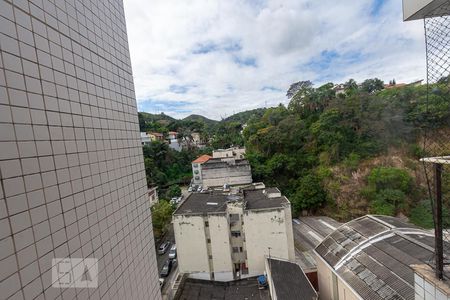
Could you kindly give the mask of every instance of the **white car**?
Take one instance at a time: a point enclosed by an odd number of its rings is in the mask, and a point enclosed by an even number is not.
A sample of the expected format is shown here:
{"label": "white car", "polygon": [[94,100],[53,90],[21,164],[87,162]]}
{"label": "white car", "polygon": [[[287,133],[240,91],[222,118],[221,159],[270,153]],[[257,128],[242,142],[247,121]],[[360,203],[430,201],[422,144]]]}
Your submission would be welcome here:
{"label": "white car", "polygon": [[177,255],[177,249],[176,244],[173,244],[170,250],[169,251],[169,256],[168,254],[169,259],[175,259]]}

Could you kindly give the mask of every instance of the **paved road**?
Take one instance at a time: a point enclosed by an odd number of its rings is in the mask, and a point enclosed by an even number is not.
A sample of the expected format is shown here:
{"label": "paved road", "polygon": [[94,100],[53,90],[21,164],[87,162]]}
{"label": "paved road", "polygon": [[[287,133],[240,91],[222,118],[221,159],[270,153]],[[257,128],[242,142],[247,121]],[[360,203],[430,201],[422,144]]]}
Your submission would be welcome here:
{"label": "paved road", "polygon": [[[157,261],[158,269],[160,272],[165,262],[168,258],[169,251],[171,246],[170,246],[166,253],[162,255],[157,254]],[[172,224],[170,224],[168,231],[165,236],[162,240],[160,244],[167,240],[171,242],[171,244],[172,246],[175,242],[173,228]],[[158,251],[159,245],[158,243],[156,251],[157,249]]]}
{"label": "paved road", "polygon": [[[165,278],[165,282],[161,290],[162,296],[164,300],[173,298],[172,286],[178,275],[178,263],[171,271],[168,277]],[[172,224],[171,223],[165,237],[161,240],[160,244],[167,240],[171,242],[172,246],[175,242],[174,233]],[[159,272],[160,272],[165,262],[168,258],[169,250],[163,255],[157,255],[157,263]],[[188,186],[182,186],[181,188],[182,192],[183,200],[190,194],[187,190]],[[159,244],[156,246],[159,247]]]}

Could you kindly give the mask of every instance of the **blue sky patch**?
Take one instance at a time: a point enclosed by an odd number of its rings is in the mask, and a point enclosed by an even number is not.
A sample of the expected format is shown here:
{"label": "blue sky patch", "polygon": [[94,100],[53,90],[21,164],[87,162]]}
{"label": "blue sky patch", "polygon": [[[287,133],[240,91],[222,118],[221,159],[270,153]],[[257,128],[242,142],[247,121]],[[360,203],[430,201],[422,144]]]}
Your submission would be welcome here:
{"label": "blue sky patch", "polygon": [[191,87],[194,87],[190,85],[170,85],[169,88],[170,92],[172,92],[178,94],[185,94],[189,91]]}
{"label": "blue sky patch", "polygon": [[233,56],[233,62],[238,65],[244,67],[257,67],[256,59],[252,57],[245,57]]}
{"label": "blue sky patch", "polygon": [[374,0],[372,4],[371,10],[370,14],[373,16],[378,16],[384,4],[385,0]]}
{"label": "blue sky patch", "polygon": [[219,48],[217,44],[212,42],[207,42],[203,43],[198,43],[194,48],[192,51],[193,54],[205,54],[219,50]]}
{"label": "blue sky patch", "polygon": [[261,88],[261,91],[268,91],[279,92],[283,91],[281,89],[271,86],[263,86],[265,87]]}
{"label": "blue sky patch", "polygon": [[142,111],[159,114],[159,113],[164,112],[186,113],[190,113],[193,111],[189,108],[193,103],[182,101],[158,100],[150,99],[138,103],[138,111]]}

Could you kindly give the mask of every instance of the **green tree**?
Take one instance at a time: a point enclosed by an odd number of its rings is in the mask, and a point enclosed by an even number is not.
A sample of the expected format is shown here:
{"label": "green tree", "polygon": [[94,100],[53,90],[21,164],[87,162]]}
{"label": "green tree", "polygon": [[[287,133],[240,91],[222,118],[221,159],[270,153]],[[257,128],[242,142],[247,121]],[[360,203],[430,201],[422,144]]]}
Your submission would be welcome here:
{"label": "green tree", "polygon": [[384,88],[384,82],[381,80],[377,78],[373,78],[375,79],[366,79],[361,85],[361,90],[368,93],[372,93],[383,90]]}
{"label": "green tree", "polygon": [[370,188],[376,191],[391,189],[392,190],[398,190],[406,194],[409,191],[412,181],[411,177],[406,170],[397,168],[389,167],[378,167],[373,169],[370,173],[368,177],[368,183]]}
{"label": "green tree", "polygon": [[326,202],[327,198],[327,194],[321,185],[319,178],[312,174],[308,174],[300,179],[298,182],[297,188],[294,194],[290,197],[294,210],[294,214],[298,214],[303,210],[313,211],[319,208]]}
{"label": "green tree", "polygon": [[174,210],[172,206],[168,201],[164,200],[160,200],[159,202],[152,206],[151,210],[152,216],[152,221],[154,233],[155,237],[158,238],[165,232],[167,226],[170,222],[172,217],[172,214]]}
{"label": "green tree", "polygon": [[167,198],[171,199],[172,198],[181,196],[182,192],[180,187],[177,185],[171,185],[167,191]]}

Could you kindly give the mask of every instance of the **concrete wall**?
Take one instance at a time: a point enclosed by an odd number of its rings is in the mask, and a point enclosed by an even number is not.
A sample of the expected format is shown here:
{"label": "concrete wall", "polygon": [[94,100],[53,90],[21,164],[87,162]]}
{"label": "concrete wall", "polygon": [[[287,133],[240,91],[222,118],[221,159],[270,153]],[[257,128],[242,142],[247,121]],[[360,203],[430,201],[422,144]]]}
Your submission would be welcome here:
{"label": "concrete wall", "polygon": [[320,257],[316,257],[317,269],[318,280],[319,286],[319,295],[321,300],[360,300],[361,298],[357,295],[337,276],[333,272],[330,268]]}
{"label": "concrete wall", "polygon": [[[161,299],[146,182],[123,5],[122,0],[106,0],[10,1],[0,0],[0,261],[0,299]],[[52,258],[98,258],[98,288],[52,288]]]}
{"label": "concrete wall", "polygon": [[216,168],[202,168],[201,172],[202,176],[201,175],[203,186],[211,187],[218,186],[222,186],[225,184],[234,185],[247,184],[252,183],[251,169],[249,165],[236,165],[224,164],[223,166]]}
{"label": "concrete wall", "polygon": [[319,290],[320,299],[327,300],[335,300],[333,293],[333,285],[332,272],[326,264],[318,257],[316,257],[317,269],[318,278]]}
{"label": "concrete wall", "polygon": [[269,255],[269,246],[271,256],[293,261],[295,259],[294,250],[294,245],[292,237],[292,233],[288,235],[288,231],[292,231],[292,224],[291,219],[286,220],[286,214],[285,209],[274,209],[272,210],[248,210],[244,212],[244,222],[243,229],[245,233],[247,254],[248,260],[249,275],[252,276],[263,274],[265,266],[264,263],[264,257]]}
{"label": "concrete wall", "polygon": [[275,287],[273,283],[272,277],[271,270],[269,266],[269,263],[267,259],[264,259],[265,265],[266,277],[267,275],[267,281],[269,286],[269,290],[271,298],[271,300],[276,300],[278,299],[276,293]]}
{"label": "concrete wall", "polygon": [[222,214],[223,215],[211,215],[208,217],[209,223],[209,228],[211,243],[211,254],[213,258],[213,265],[214,279],[220,281],[226,281],[233,280],[233,267],[231,259],[231,251],[229,233],[229,227],[228,222],[226,217]]}
{"label": "concrete wall", "polygon": [[[198,163],[192,163],[193,177],[193,183],[196,184],[202,184],[202,164]],[[198,180],[197,178],[198,176]],[[196,172],[197,171],[199,172]]]}
{"label": "concrete wall", "polygon": [[173,223],[175,238],[177,246],[177,253],[179,269],[182,274],[184,272],[189,273],[203,272],[208,274],[208,280],[210,271],[209,266],[205,230],[204,224],[205,220],[202,216],[173,216]]}

